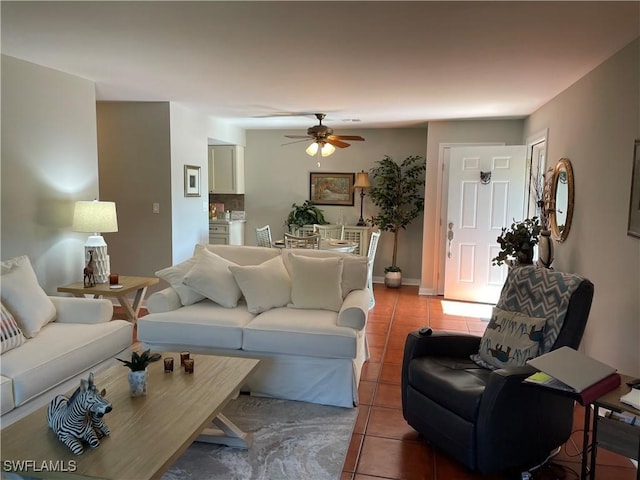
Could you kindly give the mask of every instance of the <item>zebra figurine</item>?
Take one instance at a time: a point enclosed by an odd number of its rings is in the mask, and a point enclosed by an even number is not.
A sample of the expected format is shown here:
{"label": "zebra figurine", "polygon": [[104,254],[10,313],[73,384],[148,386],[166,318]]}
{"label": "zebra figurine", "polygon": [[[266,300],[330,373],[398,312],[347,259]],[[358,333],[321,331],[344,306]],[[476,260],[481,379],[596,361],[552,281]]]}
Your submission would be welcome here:
{"label": "zebra figurine", "polygon": [[111,404],[102,397],[107,393],[104,389],[99,393],[94,383],[94,374],[90,373],[88,380],[81,379],[80,385],[69,399],[63,395],[57,395],[50,403],[47,412],[47,420],[49,426],[57,436],[74,454],[79,455],[84,452],[82,441],[88,443],[91,448],[97,448],[100,443],[99,439],[110,434],[110,430],[101,418],[112,410]]}

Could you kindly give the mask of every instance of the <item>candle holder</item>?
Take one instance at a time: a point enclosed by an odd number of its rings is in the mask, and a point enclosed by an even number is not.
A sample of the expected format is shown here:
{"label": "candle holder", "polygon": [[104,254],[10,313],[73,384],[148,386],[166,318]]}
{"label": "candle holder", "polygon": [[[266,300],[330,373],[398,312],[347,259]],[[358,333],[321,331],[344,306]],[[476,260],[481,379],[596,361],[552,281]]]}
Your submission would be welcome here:
{"label": "candle holder", "polygon": [[185,362],[185,360],[190,358],[190,353],[187,351],[180,353],[180,358],[181,366],[184,366]]}
{"label": "candle holder", "polygon": [[190,358],[188,358],[184,360],[184,369],[185,373],[189,374],[193,374],[194,370],[194,359]]}
{"label": "candle holder", "polygon": [[165,357],[164,360],[164,369],[165,373],[168,373],[173,372],[174,368],[174,361],[173,357]]}

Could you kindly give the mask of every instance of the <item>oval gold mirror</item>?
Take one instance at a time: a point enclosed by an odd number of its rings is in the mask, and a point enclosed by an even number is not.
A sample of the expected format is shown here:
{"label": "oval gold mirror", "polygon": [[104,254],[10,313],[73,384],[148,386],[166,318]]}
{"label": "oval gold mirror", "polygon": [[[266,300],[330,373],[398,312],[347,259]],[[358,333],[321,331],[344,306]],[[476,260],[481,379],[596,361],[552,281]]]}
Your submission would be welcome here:
{"label": "oval gold mirror", "polygon": [[553,175],[552,198],[553,203],[550,216],[552,234],[555,241],[562,242],[566,239],[569,233],[572,220],[574,201],[574,181],[571,163],[568,158],[563,158],[558,161],[555,167]]}

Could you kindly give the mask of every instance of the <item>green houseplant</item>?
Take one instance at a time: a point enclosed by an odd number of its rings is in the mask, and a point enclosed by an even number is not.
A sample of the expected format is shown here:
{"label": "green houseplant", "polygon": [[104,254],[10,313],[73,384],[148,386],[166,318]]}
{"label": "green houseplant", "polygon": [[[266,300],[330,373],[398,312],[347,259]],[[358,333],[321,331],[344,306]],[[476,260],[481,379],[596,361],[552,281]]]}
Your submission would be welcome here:
{"label": "green houseplant", "polygon": [[497,256],[492,259],[492,263],[499,266],[505,263],[513,266],[520,265],[527,265],[533,263],[534,246],[538,244],[541,227],[538,217],[533,217],[517,222],[513,222],[509,228],[503,227],[501,235],[496,238],[501,248]]}
{"label": "green houseplant", "polygon": [[292,228],[300,228],[305,225],[320,224],[325,224],[329,223],[325,219],[323,211],[321,210],[309,200],[305,200],[302,205],[292,204],[292,209],[288,215],[284,225],[290,232]]}
{"label": "green houseplant", "polygon": [[117,358],[116,359],[132,370],[129,373],[128,378],[130,389],[130,395],[133,397],[146,395],[148,374],[147,367],[150,363],[160,360],[161,356],[159,353],[155,353],[151,354],[149,349],[140,354],[137,352],[132,352],[131,360],[124,360]]}
{"label": "green houseplant", "polygon": [[401,283],[401,270],[397,265],[397,258],[398,238],[400,230],[404,229],[424,211],[424,192],[426,164],[422,156],[408,156],[400,163],[396,163],[390,156],[386,156],[381,160],[375,163],[378,164],[370,170],[372,187],[369,191],[369,195],[373,203],[380,211],[369,221],[374,225],[378,226],[380,230],[392,232],[394,236],[392,259],[391,265],[385,268],[385,284],[390,287],[399,287]]}

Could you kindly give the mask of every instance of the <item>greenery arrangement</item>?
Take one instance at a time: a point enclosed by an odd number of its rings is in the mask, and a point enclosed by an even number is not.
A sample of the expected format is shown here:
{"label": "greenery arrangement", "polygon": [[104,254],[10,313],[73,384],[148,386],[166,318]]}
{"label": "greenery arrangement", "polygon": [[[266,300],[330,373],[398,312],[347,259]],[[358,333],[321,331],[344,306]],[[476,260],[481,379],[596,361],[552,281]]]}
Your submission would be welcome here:
{"label": "greenery arrangement", "polygon": [[534,246],[538,244],[540,232],[542,228],[537,217],[533,217],[519,222],[514,222],[509,229],[503,227],[501,235],[497,237],[497,241],[502,249],[499,253],[492,261],[493,265],[501,265],[506,262],[512,262],[515,264],[533,264],[533,252]]}
{"label": "greenery arrangement", "polygon": [[422,156],[409,156],[400,163],[396,163],[391,157],[385,156],[382,160],[378,161],[376,166],[370,170],[372,187],[369,191],[369,195],[374,205],[379,208],[378,214],[369,220],[373,225],[377,225],[382,231],[391,231],[394,235],[394,242],[391,266],[385,267],[385,273],[402,271],[396,264],[397,255],[398,235],[401,229],[405,229],[416,217],[423,213],[424,205],[424,192],[426,164]]}
{"label": "greenery arrangement", "polygon": [[325,224],[329,223],[325,219],[323,212],[309,200],[306,200],[302,205],[292,204],[292,209],[288,215],[284,225],[288,229],[290,225],[295,225],[299,228],[305,225],[320,224]]}
{"label": "greenery arrangement", "polygon": [[161,356],[159,353],[150,354],[150,350],[147,350],[140,354],[137,352],[132,352],[131,360],[124,360],[117,358],[116,359],[132,370],[130,371],[144,371],[149,364],[156,361],[160,360]]}

